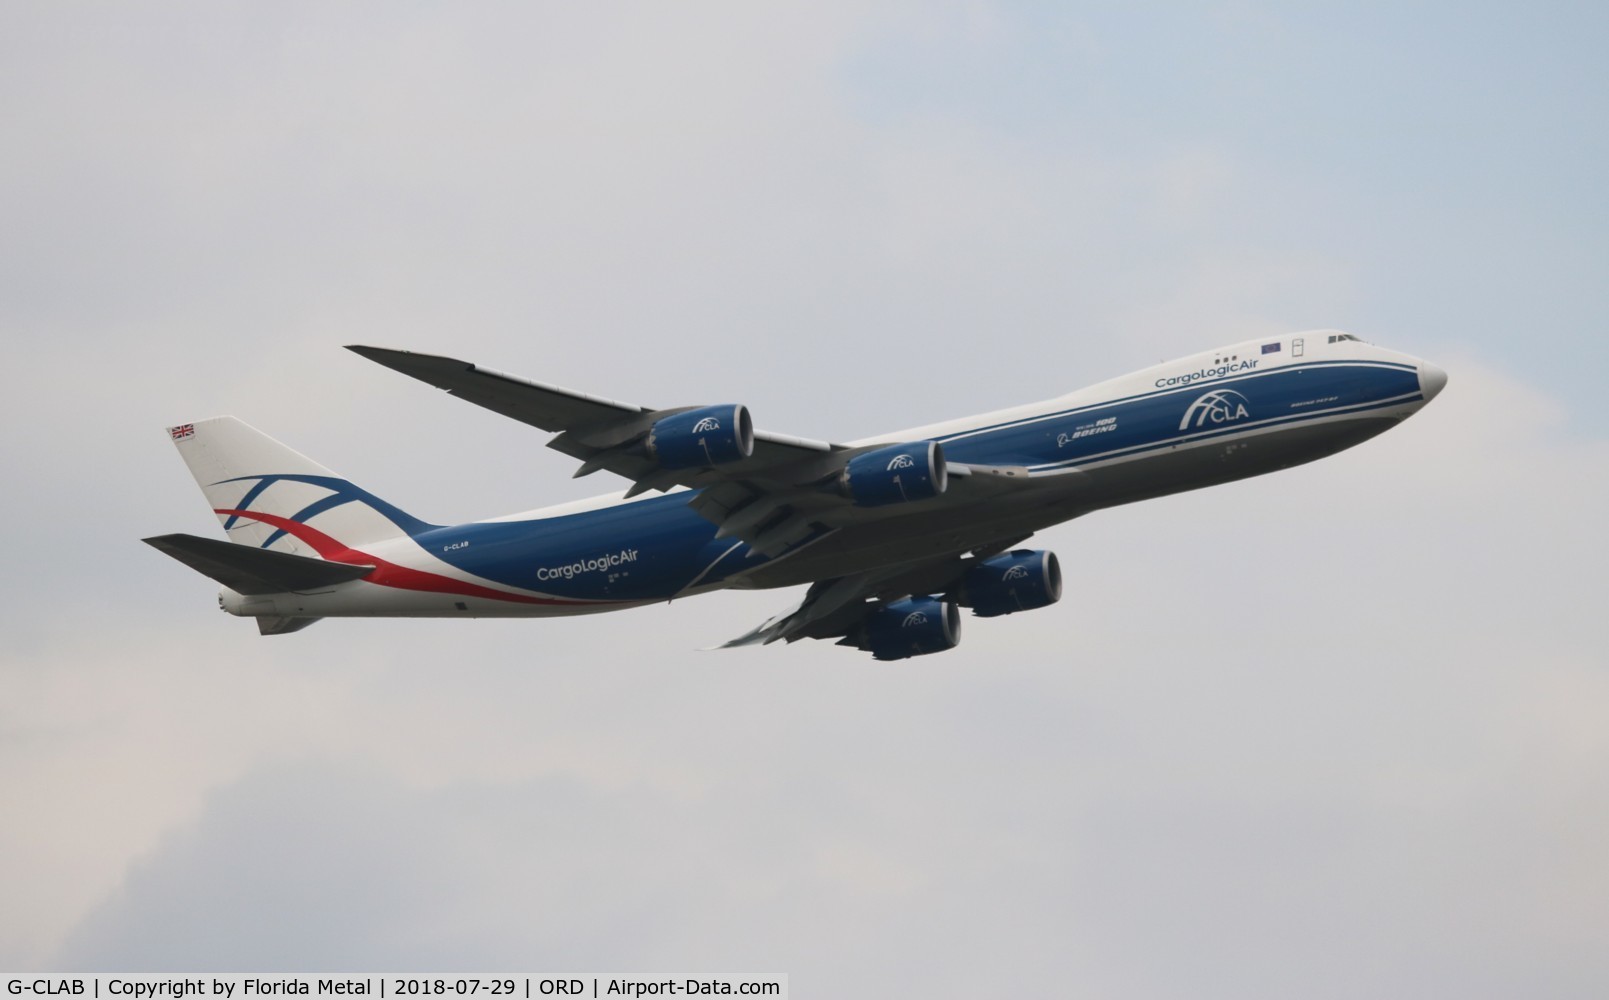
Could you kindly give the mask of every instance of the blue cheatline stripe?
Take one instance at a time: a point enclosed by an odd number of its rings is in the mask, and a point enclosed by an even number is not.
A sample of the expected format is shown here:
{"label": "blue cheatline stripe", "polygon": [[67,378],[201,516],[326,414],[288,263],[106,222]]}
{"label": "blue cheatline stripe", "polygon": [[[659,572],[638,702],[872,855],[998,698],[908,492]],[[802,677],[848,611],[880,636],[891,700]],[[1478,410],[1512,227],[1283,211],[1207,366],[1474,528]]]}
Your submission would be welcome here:
{"label": "blue cheatline stripe", "polygon": [[[273,480],[269,477],[264,477],[251,487],[236,505],[237,509],[249,509],[252,502],[256,500],[268,487]],[[239,519],[239,515],[230,515],[226,520],[223,526],[226,531],[232,528]]]}
{"label": "blue cheatline stripe", "polygon": [[1150,444],[1051,463],[1029,466],[1030,473],[1097,463],[1179,445],[1261,429],[1328,417],[1361,413],[1371,410],[1397,406],[1423,399],[1422,393],[1412,393],[1382,401],[1340,407],[1254,422],[1242,423],[1232,427],[1206,432],[1170,437]]}
{"label": "blue cheatline stripe", "polygon": [[1379,361],[1318,361],[1268,369],[1264,371],[1213,379],[1198,380],[1187,385],[1157,389],[1129,396],[1087,404],[1065,410],[1022,418],[980,428],[963,431],[935,438],[939,443],[946,443],[994,431],[1019,427],[1134,401],[1201,389],[1316,368],[1342,366],[1391,369],[1417,373],[1417,367],[1408,364]]}
{"label": "blue cheatline stripe", "polygon": [[[299,523],[304,523],[319,514],[339,506],[356,501],[357,497],[335,493],[316,501],[290,516],[290,520]],[[276,529],[259,547],[266,548],[288,533],[283,529]]]}

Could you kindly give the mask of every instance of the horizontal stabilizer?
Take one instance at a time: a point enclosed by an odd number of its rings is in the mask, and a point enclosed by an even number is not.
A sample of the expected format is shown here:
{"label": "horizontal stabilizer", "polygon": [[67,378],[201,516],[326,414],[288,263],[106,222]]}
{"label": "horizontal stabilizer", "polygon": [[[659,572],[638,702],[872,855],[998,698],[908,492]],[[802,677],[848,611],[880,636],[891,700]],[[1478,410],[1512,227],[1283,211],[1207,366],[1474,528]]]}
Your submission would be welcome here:
{"label": "horizontal stabilizer", "polygon": [[243,595],[254,595],[319,590],[368,575],[375,567],[331,562],[181,533],[145,538],[145,542],[201,573]]}

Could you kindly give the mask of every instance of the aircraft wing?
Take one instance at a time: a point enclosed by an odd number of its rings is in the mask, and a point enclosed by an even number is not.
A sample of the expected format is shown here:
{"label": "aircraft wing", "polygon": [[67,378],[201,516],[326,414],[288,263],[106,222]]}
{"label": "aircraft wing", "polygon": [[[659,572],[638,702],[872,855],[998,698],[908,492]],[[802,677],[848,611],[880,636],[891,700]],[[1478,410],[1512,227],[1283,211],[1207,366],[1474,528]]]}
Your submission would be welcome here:
{"label": "aircraft wing", "polygon": [[[655,409],[540,383],[453,358],[368,346],[348,345],[355,353],[505,416],[556,434],[547,445],[582,462],[576,477],[607,469],[632,481],[626,496],[681,486],[699,490],[690,505],[718,527],[718,537],[738,537],[757,552],[774,556],[865,517],[865,512],[831,489],[831,484],[853,456],[883,445],[858,448],[755,430],[751,454],[735,461],[677,469],[664,469],[642,446],[656,422],[696,408]],[[949,464],[951,503],[978,499],[1027,481],[1027,469]]]}
{"label": "aircraft wing", "polygon": [[1032,536],[1021,535],[982,546],[967,555],[951,555],[894,567],[815,582],[797,605],[717,648],[728,648],[784,641],[791,643],[800,639],[846,637],[840,644],[852,643],[852,636],[873,609],[873,601],[887,602],[912,595],[942,593],[954,589],[973,564],[1008,550]]}

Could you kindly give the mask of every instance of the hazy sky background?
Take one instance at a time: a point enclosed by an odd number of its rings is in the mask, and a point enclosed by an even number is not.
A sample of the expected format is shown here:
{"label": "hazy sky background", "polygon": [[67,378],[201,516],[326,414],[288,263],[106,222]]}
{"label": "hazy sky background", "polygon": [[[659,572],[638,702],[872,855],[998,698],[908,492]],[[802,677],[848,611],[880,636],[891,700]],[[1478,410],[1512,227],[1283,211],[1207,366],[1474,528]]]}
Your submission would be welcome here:
{"label": "hazy sky background", "polygon": [[[788,971],[797,996],[1602,997],[1609,988],[1609,673],[1601,629],[1609,581],[1609,418],[1601,401],[1609,291],[1609,17],[1593,6],[1189,4],[1172,9],[1058,4],[22,4],[0,7],[0,323],[7,349],[0,512],[12,527],[0,620],[0,967],[46,969]],[[542,447],[546,438],[341,351],[352,341],[447,353],[587,391],[663,406],[740,399],[771,430],[840,440],[1041,398],[1218,343],[1323,325],[1439,362],[1452,382],[1429,409],[1377,441],[1297,471],[1104,513],[1039,535],[1068,570],[1067,597],[1051,610],[969,624],[958,651],[889,666],[826,644],[700,654],[791,603],[794,593],[732,594],[613,615],[548,622],[330,622],[274,639],[216,611],[214,585],[139,543],[148,534],[217,530],[162,427],[233,412],[418,515],[440,521],[503,514],[613,488]]]}

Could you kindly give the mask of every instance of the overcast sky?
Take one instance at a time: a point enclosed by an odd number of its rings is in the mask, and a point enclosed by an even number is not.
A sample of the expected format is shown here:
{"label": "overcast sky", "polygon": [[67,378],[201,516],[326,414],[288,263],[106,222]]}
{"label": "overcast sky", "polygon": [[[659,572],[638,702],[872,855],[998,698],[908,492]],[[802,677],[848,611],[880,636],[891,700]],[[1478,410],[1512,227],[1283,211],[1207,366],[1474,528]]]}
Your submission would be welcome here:
{"label": "overcast sky", "polygon": [[[53,1],[0,7],[0,323],[7,350],[0,512],[12,527],[0,620],[0,967],[75,970],[785,971],[799,996],[1602,997],[1609,986],[1609,663],[1601,636],[1609,578],[1609,418],[1601,401],[1609,295],[1609,19],[1594,6],[1188,4],[1176,10],[1061,4],[79,4]],[[701,653],[796,600],[795,593],[726,594],[614,615],[532,622],[333,621],[273,639],[216,610],[214,585],[139,543],[143,535],[217,530],[162,427],[223,412],[238,415],[425,519],[499,515],[613,488],[542,447],[545,437],[341,351],[352,342],[456,354],[506,371],[657,406],[742,400],[768,430],[841,440],[1042,398],[1220,342],[1333,326],[1445,366],[1449,389],[1401,428],[1338,457],[1269,477],[1108,512],[1040,534],[1069,575],[1057,607],[968,625],[958,651],[890,665],[824,643]]]}

